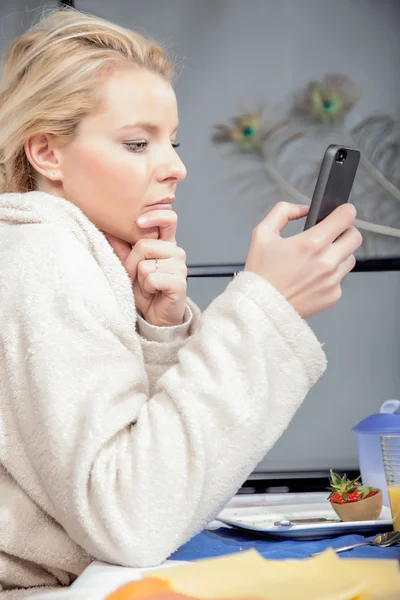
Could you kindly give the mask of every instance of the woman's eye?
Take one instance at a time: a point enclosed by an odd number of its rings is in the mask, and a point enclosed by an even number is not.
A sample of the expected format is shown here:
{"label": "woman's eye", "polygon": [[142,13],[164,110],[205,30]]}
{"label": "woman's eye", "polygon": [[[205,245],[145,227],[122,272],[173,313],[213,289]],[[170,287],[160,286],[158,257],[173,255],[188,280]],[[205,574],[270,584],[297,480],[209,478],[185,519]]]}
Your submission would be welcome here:
{"label": "woman's eye", "polygon": [[125,142],[124,145],[134,152],[139,153],[145,152],[144,151],[148,144],[148,142],[144,140],[140,140],[142,141]]}
{"label": "woman's eye", "polygon": [[[129,148],[130,151],[137,153],[143,153],[146,148],[148,145],[148,141],[144,140],[140,140],[138,141],[124,142],[124,145]],[[171,142],[172,148],[177,149],[180,145],[180,143],[176,142]]]}

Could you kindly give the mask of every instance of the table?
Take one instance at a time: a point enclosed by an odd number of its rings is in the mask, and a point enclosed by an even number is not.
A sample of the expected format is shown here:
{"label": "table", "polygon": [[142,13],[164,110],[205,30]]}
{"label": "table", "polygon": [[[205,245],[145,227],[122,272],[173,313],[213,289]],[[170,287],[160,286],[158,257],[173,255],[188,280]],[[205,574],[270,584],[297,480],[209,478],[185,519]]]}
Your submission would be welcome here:
{"label": "table", "polygon": [[[216,529],[206,530],[193,538],[171,556],[170,560],[162,566],[167,567],[207,557],[215,557],[244,551],[253,548],[257,549],[264,557],[272,559],[303,559],[309,557],[311,553],[321,551],[329,547],[338,547],[360,542],[365,539],[358,535],[349,535],[327,540],[311,541],[275,541],[268,539],[262,539],[246,532],[241,532],[225,527],[220,527]],[[121,567],[110,565],[96,561],[90,565],[70,588],[70,596],[65,596],[66,600],[70,598],[76,600],[102,600],[109,593],[117,587],[131,580],[140,578],[142,570]],[[381,548],[365,546],[340,555],[343,559],[352,558],[395,559],[400,560],[400,546],[389,548]],[[62,596],[55,596],[55,600],[62,600]]]}
{"label": "table", "polygon": [[[370,538],[364,538],[359,535],[348,535],[335,538],[315,541],[302,541],[286,540],[278,541],[260,537],[254,534],[225,526],[220,521],[213,521],[205,530],[193,538],[175,552],[163,566],[167,568],[190,561],[241,552],[254,548],[266,558],[286,560],[291,559],[306,559],[313,553],[319,552],[331,547],[335,548],[374,539],[377,534]],[[116,588],[129,581],[141,578],[141,574],[144,570],[117,566],[95,561],[81,575],[70,588],[43,596],[43,600],[101,600]],[[389,548],[381,548],[365,546],[340,555],[343,559],[354,558],[395,559],[400,561],[400,546]],[[236,497],[231,501],[230,506],[240,506],[249,501],[247,497]],[[282,499],[277,496],[270,496],[267,500],[268,505],[272,506],[280,503]],[[252,495],[250,500],[266,503],[265,495]],[[302,495],[295,495],[296,501],[301,502]],[[41,596],[37,596],[34,600],[42,600]],[[293,495],[284,495],[287,499]]]}
{"label": "table", "polygon": [[[275,540],[260,537],[249,532],[223,527],[213,530],[206,530],[193,538],[172,555],[171,559],[183,561],[192,561],[207,557],[215,557],[240,552],[254,548],[267,559],[294,560],[309,558],[311,554],[320,552],[330,547],[336,548],[375,539],[376,535],[366,538],[359,535],[348,535],[334,538],[315,541]],[[351,558],[395,559],[400,561],[400,546],[385,548],[366,546],[338,555],[344,559]]]}

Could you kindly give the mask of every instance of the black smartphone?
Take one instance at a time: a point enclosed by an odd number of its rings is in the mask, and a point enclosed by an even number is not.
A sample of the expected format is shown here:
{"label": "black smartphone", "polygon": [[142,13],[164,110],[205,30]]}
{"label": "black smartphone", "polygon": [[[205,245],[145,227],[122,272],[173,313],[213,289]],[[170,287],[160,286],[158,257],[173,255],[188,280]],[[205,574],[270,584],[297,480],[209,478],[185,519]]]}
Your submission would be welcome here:
{"label": "black smartphone", "polygon": [[315,225],[324,219],[340,205],[348,202],[360,159],[360,153],[358,150],[342,146],[331,144],[326,150],[323,158],[304,229],[304,231]]}

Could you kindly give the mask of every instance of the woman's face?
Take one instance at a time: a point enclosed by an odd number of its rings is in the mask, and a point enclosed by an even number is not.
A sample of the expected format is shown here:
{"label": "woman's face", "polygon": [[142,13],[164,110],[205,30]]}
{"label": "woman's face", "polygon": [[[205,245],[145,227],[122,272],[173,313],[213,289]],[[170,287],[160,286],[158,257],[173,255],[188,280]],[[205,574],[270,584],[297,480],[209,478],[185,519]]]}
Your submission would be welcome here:
{"label": "woman's face", "polygon": [[153,205],[160,203],[168,207],[174,201],[177,184],[185,178],[186,170],[174,147],[178,128],[178,115],[176,97],[171,85],[161,77],[147,70],[138,68],[131,71],[122,71],[111,76],[103,86],[105,103],[100,111],[83,119],[78,128],[73,142],[57,151],[62,184],[62,196],[80,208],[85,215],[101,230],[133,244],[141,237],[158,237],[158,228],[146,230],[146,234],[135,225],[138,217]]}

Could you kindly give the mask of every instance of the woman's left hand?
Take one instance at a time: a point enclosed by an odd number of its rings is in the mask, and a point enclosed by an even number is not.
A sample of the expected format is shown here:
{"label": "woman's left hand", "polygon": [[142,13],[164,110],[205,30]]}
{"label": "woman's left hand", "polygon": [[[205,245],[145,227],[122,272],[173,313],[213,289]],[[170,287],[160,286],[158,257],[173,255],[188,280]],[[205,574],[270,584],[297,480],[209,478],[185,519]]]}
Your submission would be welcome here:
{"label": "woman's left hand", "polygon": [[175,211],[162,209],[149,212],[145,214],[146,220],[144,224],[136,223],[143,229],[159,228],[159,238],[155,239],[143,237],[132,248],[129,244],[110,235],[105,235],[119,257],[132,281],[133,290],[136,306],[146,321],[153,325],[165,327],[178,325],[183,322],[186,305],[187,276],[186,257],[184,250],[178,247],[175,239],[177,220]]}

